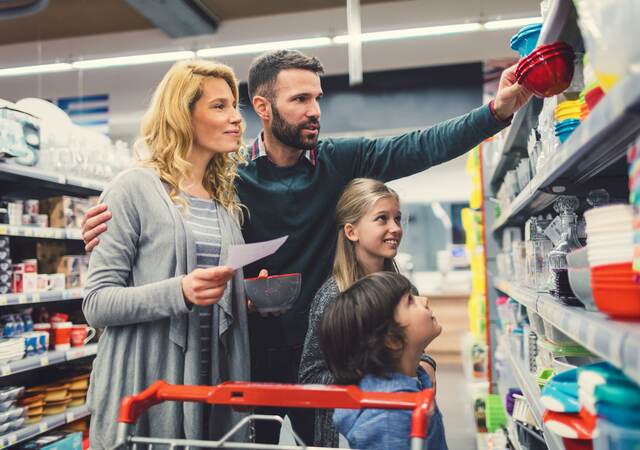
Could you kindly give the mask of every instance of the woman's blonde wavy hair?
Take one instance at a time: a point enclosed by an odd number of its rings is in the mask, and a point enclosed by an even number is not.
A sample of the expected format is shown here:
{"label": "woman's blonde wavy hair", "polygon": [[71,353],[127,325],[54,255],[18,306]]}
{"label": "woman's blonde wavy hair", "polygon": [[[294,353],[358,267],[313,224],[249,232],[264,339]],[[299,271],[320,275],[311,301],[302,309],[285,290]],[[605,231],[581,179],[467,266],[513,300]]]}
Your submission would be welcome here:
{"label": "woman's blonde wavy hair", "polygon": [[[394,190],[377,180],[365,178],[356,178],[349,183],[342,194],[337,204],[336,210],[337,232],[337,243],[332,273],[341,293],[367,274],[357,260],[354,243],[347,238],[344,231],[344,226],[349,223],[355,224],[371,209],[376,201],[382,198],[394,198],[399,204],[399,196]],[[383,271],[398,272],[397,266],[394,259],[385,259]]]}
{"label": "woman's blonde wavy hair", "polygon": [[[194,142],[192,122],[192,113],[195,103],[201,98],[203,81],[209,78],[220,78],[228,83],[238,106],[239,102],[238,81],[232,69],[224,64],[203,60],[179,61],[171,67],[157,87],[141,124],[141,137],[136,145],[143,147],[148,155],[142,162],[145,166],[154,168],[162,180],[170,186],[170,196],[173,202],[186,209],[186,202],[179,193],[193,166],[186,158]],[[235,183],[238,164],[244,162],[242,151],[227,154],[217,153],[211,160],[205,172],[204,187],[210,195],[234,216],[242,220],[241,205],[237,199]],[[242,132],[238,144],[242,146]],[[241,127],[244,132],[244,121]]]}

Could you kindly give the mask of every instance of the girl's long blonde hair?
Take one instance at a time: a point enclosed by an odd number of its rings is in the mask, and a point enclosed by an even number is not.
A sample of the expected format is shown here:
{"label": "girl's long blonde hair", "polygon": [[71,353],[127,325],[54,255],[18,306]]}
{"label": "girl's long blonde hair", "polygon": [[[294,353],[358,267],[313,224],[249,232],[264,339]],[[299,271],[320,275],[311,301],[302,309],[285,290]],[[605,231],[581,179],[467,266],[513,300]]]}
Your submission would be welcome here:
{"label": "girl's long blonde hair", "polygon": [[[194,137],[192,122],[192,112],[195,104],[202,95],[202,82],[208,78],[220,78],[228,83],[238,106],[239,102],[238,81],[232,69],[225,64],[203,60],[179,61],[171,67],[157,87],[141,124],[141,137],[137,144],[145,147],[148,154],[142,164],[155,169],[162,180],[170,186],[170,196],[173,202],[185,208],[186,202],[178,194],[193,167],[186,158],[193,145]],[[241,206],[237,199],[235,183],[238,163],[244,162],[241,151],[228,154],[219,153],[214,155],[205,171],[204,187],[211,196],[234,216],[241,219]],[[242,146],[242,132],[238,143]]]}
{"label": "girl's long blonde hair", "polygon": [[[333,275],[340,291],[344,291],[354,283],[366,275],[364,270],[357,261],[354,243],[347,238],[344,231],[344,226],[349,223],[355,224],[367,213],[377,200],[390,197],[399,202],[399,196],[394,190],[377,180],[365,178],[356,178],[349,183],[342,194],[337,204],[336,210],[337,232],[337,242],[333,270]],[[393,259],[384,259],[384,271],[398,272],[397,267]]]}

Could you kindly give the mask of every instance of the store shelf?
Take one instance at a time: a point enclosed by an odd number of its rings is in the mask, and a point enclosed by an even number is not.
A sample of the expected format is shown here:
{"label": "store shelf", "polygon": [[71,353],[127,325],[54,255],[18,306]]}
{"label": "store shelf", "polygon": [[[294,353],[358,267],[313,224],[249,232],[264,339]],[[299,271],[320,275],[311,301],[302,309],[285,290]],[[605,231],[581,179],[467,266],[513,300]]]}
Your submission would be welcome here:
{"label": "store shelf", "polygon": [[67,177],[63,175],[47,172],[34,168],[0,161],[0,180],[19,183],[21,187],[28,187],[33,188],[35,183],[39,188],[48,190],[59,194],[78,195],[83,196],[98,195],[104,188],[104,183],[94,180],[77,177]]}
{"label": "store shelf", "polygon": [[48,431],[86,417],[91,414],[87,405],[77,407],[68,409],[63,413],[51,416],[46,416],[38,423],[30,425],[0,437],[0,449],[2,449],[31,439],[47,432]]}
{"label": "store shelf", "polygon": [[97,353],[97,344],[91,344],[72,348],[66,351],[50,351],[37,355],[21,359],[21,360],[0,365],[0,377],[3,377],[41,368],[94,355]]}
{"label": "store shelf", "polygon": [[4,306],[30,304],[61,301],[82,299],[84,296],[84,291],[80,287],[75,289],[71,289],[59,291],[51,291],[32,293],[24,293],[0,295],[0,306]]}
{"label": "store shelf", "polygon": [[540,390],[534,379],[522,365],[515,355],[515,352],[510,349],[507,340],[503,335],[503,339],[508,349],[508,361],[518,385],[527,399],[531,408],[535,419],[538,425],[543,431],[547,445],[550,450],[563,450],[564,447],[560,438],[556,435],[548,431],[544,425],[543,418],[544,408],[541,403],[541,395]]}
{"label": "store shelf", "polygon": [[636,324],[610,320],[604,314],[587,311],[580,307],[565,306],[549,294],[535,292],[525,288],[515,286],[511,283],[503,281],[495,281],[495,287],[523,305],[534,308],[537,313],[569,337],[602,358],[619,368],[628,376],[640,384],[640,327]]}
{"label": "store shelf", "polygon": [[548,207],[560,193],[565,193],[568,186],[583,183],[600,173],[625,155],[628,146],[640,131],[640,74],[632,74],[608,93],[582,124],[574,132],[565,143],[561,145],[545,165],[496,221],[492,229],[495,233],[508,224],[522,223],[530,217]]}
{"label": "store shelf", "polygon": [[80,229],[50,228],[46,228],[31,226],[20,226],[4,225],[0,224],[0,235],[3,235],[19,237],[28,237],[48,239],[77,240],[82,240],[82,233]]}

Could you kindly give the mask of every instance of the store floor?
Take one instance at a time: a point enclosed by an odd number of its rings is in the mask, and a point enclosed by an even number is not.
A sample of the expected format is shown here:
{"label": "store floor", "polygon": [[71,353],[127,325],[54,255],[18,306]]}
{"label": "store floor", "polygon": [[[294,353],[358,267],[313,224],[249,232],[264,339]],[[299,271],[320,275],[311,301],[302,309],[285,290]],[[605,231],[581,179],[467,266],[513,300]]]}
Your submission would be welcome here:
{"label": "store floor", "polygon": [[[471,405],[467,394],[466,379],[464,375],[462,366],[458,364],[440,364],[438,370],[437,380],[438,384],[437,398],[439,407],[444,417],[447,442],[450,450],[474,450],[476,446],[476,439],[473,424]],[[281,438],[281,445],[292,445],[293,441],[287,433],[282,433]],[[341,447],[348,448],[345,444]]]}

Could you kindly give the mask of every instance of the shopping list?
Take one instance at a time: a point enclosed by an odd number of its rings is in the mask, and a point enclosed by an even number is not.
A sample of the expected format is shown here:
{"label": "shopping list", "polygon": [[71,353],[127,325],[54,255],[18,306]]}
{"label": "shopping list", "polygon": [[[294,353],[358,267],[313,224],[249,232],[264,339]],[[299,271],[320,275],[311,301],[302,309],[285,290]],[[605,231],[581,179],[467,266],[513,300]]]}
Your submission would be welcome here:
{"label": "shopping list", "polygon": [[267,241],[248,244],[230,246],[227,260],[225,266],[229,267],[235,270],[257,261],[274,253],[282,246],[289,236],[284,236],[279,238]]}

